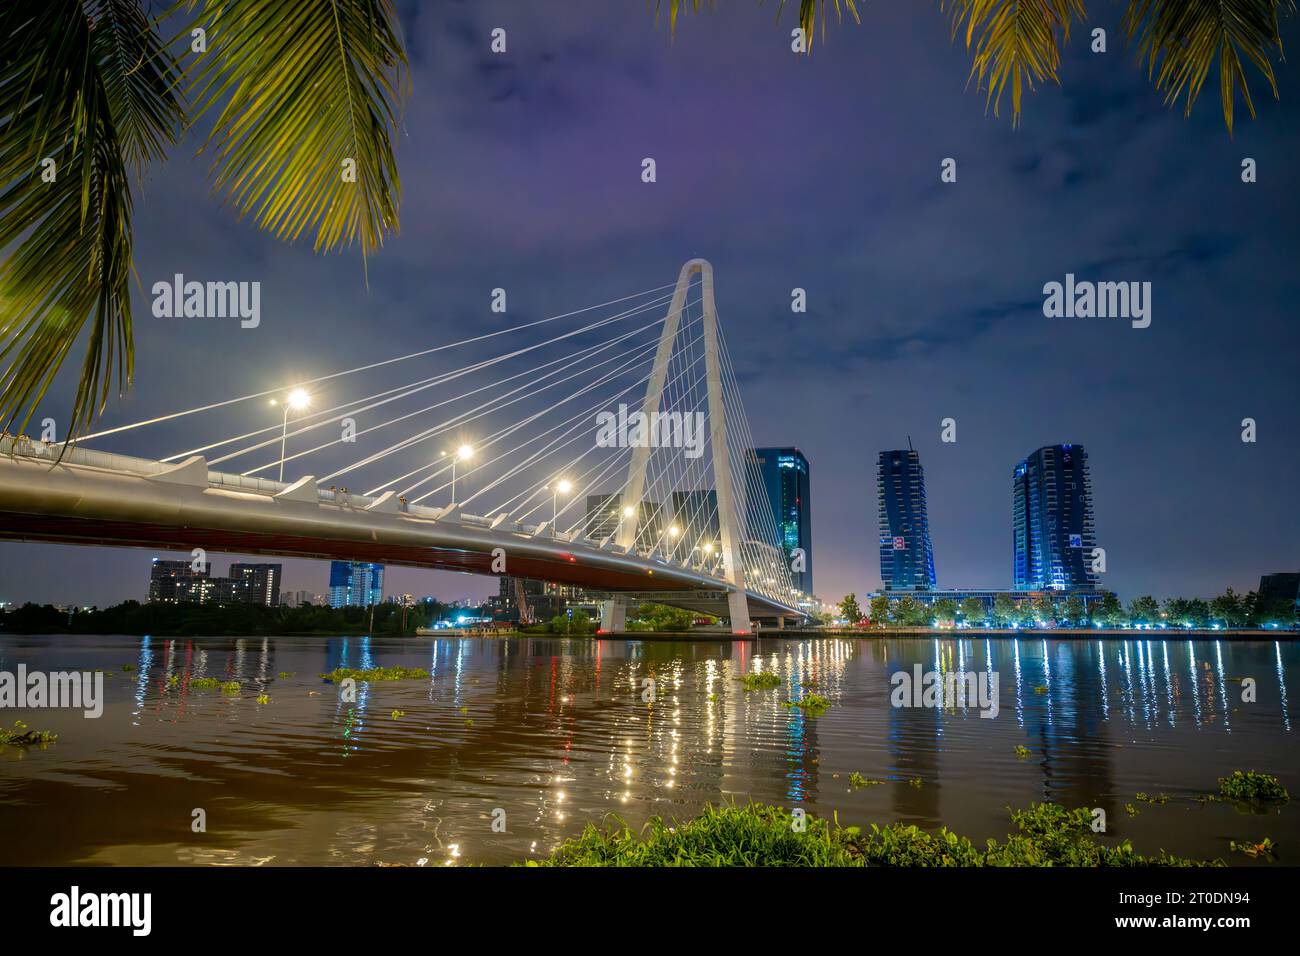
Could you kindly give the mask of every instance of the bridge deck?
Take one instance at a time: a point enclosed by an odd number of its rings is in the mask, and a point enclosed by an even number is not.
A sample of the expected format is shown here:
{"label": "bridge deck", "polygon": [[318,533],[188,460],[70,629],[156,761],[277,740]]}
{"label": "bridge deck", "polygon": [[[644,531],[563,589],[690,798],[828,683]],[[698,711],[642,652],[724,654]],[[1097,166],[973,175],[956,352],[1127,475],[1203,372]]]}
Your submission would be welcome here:
{"label": "bridge deck", "polygon": [[[209,551],[322,559],[356,560],[492,575],[494,558],[505,557],[505,573],[625,596],[624,600],[653,599],[694,610],[725,616],[732,585],[701,570],[658,555],[625,550],[615,545],[491,518],[405,504],[390,495],[371,497],[318,488],[310,478],[290,484],[211,471],[200,457],[176,465],[82,449],[69,449],[59,461],[61,447],[7,437],[0,439],[0,539],[188,551],[199,547]],[[753,619],[803,616],[794,603],[748,589],[746,598]]]}

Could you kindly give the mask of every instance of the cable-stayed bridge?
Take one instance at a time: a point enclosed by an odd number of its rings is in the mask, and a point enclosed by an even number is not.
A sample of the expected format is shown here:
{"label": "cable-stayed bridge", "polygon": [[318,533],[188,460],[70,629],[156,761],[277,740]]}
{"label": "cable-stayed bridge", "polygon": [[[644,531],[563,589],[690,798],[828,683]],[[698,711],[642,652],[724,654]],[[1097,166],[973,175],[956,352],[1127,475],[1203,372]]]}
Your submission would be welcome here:
{"label": "cable-stayed bridge", "polygon": [[[100,430],[65,446],[18,436],[0,438],[0,538],[54,542],[355,560],[535,579],[583,587],[603,600],[602,631],[622,631],[628,605],[647,600],[715,614],[730,621],[733,633],[747,633],[754,622],[802,618],[813,598],[798,592],[755,457],[733,366],[717,318],[711,266],[700,258],[684,264],[677,282],[594,306],[290,384]],[[189,446],[158,459],[118,454],[109,446],[146,429],[186,439]],[[420,378],[390,386],[394,371],[420,367]],[[361,386],[368,378],[383,378],[378,392]],[[232,417],[248,429],[230,435]]]}

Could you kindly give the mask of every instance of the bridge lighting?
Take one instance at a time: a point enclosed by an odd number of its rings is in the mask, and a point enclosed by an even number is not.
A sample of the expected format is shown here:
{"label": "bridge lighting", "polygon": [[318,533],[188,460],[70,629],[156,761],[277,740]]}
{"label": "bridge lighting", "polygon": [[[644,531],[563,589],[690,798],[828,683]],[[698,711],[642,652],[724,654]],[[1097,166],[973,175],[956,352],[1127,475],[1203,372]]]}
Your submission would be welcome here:
{"label": "bridge lighting", "polygon": [[635,512],[633,506],[625,506],[623,509],[623,516],[629,518],[633,517]]}
{"label": "bridge lighting", "polygon": [[[454,507],[456,503],[455,493],[456,471],[457,462],[471,460],[474,454],[474,449],[469,444],[462,444],[456,450],[452,458],[451,506]],[[441,454],[441,457],[445,457],[448,453],[444,450]]]}
{"label": "bridge lighting", "polygon": [[677,537],[680,533],[680,529],[674,525],[669,527],[669,535],[673,537]]}
{"label": "bridge lighting", "polygon": [[572,489],[572,484],[566,479],[562,479],[557,482],[552,490],[553,496],[552,535],[558,534],[557,522],[558,518],[558,494],[562,493],[567,495]]}
{"label": "bridge lighting", "polygon": [[[286,450],[287,432],[287,422],[290,410],[299,411],[307,408],[310,404],[310,394],[303,389],[299,388],[289,392],[284,401],[284,413],[282,421],[282,431],[281,454],[279,465],[279,476],[278,480],[282,482],[284,478],[284,462]],[[270,404],[274,406],[280,403],[275,399],[271,399]]]}

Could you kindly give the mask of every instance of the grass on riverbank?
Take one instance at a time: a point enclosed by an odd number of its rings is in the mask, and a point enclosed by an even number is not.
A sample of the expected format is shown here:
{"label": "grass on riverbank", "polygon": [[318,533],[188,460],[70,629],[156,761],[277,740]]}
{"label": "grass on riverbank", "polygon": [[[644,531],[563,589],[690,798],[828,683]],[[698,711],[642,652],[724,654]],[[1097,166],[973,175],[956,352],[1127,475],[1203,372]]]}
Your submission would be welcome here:
{"label": "grass on riverbank", "polygon": [[1153,857],[1139,855],[1126,840],[1112,846],[1100,843],[1091,831],[1091,811],[1041,803],[1010,814],[1017,831],[1000,843],[990,839],[984,848],[945,828],[932,832],[904,824],[872,825],[869,831],[806,815],[804,832],[795,832],[792,813],[767,805],[708,807],[693,820],[671,827],[658,817],[650,819],[638,837],[621,821],[604,829],[589,824],[578,837],[566,841],[544,860],[526,862],[530,866],[688,866],[721,867],[744,866],[842,867],[1125,866],[1222,866],[1222,860],[1200,861],[1172,857],[1163,851]]}

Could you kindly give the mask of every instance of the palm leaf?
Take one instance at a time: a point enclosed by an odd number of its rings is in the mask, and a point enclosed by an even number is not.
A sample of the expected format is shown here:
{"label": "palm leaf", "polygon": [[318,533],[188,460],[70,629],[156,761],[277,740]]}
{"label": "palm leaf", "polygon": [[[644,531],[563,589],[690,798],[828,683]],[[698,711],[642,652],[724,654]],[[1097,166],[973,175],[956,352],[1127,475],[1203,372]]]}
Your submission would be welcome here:
{"label": "palm leaf", "polygon": [[1123,20],[1130,41],[1137,40],[1140,60],[1144,61],[1157,90],[1163,91],[1168,106],[1185,97],[1185,115],[1189,115],[1211,68],[1218,61],[1222,107],[1229,135],[1233,133],[1235,92],[1238,85],[1251,118],[1256,115],[1245,72],[1245,62],[1252,62],[1268,83],[1276,99],[1279,95],[1271,57],[1283,53],[1278,20],[1279,8],[1284,4],[1294,12],[1294,0],[1130,0]]}
{"label": "palm leaf", "polygon": [[[123,2],[68,0],[8,0],[0,12],[0,184],[0,326],[0,416],[6,428],[26,426],[81,335],[88,327],[86,351],[65,437],[70,437],[105,406],[116,381],[119,391],[130,383],[133,368],[129,278],[131,271],[131,194],[124,154],[141,161],[160,154],[174,137],[180,108],[164,89],[168,66],[159,56],[156,39],[139,35],[153,30],[146,19]],[[54,160],[55,181],[42,181],[43,159]],[[129,59],[140,65],[130,77],[122,67]]]}
{"label": "palm leaf", "polygon": [[[391,0],[206,0],[198,24],[207,29],[208,51],[188,64],[196,117],[219,109],[205,147],[214,150],[215,187],[226,195],[242,216],[251,214],[258,227],[290,242],[313,229],[315,251],[330,250],[360,242],[363,254],[381,245],[387,230],[397,231],[400,188],[392,145],[407,62]],[[356,161],[356,182],[344,181],[344,160]]]}
{"label": "palm leaf", "polygon": [[954,39],[963,32],[967,50],[974,49],[970,79],[987,88],[986,110],[991,105],[995,115],[1000,115],[1001,98],[1010,85],[1013,126],[1019,124],[1024,87],[1033,92],[1036,84],[1050,80],[1059,84],[1060,43],[1068,39],[1072,18],[1086,19],[1082,0],[952,0],[952,27]]}
{"label": "palm leaf", "polygon": [[[817,16],[820,11],[822,34],[824,39],[827,8],[833,3],[838,19],[842,19],[846,8],[857,23],[861,22],[857,7],[857,0],[799,0],[799,22],[811,50]],[[670,31],[674,33],[679,9],[685,8],[686,0],[668,0]],[[697,13],[701,5],[701,0],[690,0],[691,12]],[[778,19],[785,8],[787,0],[779,0],[777,14]],[[665,0],[655,0],[656,20]],[[710,9],[715,7],[715,0],[703,0]]]}
{"label": "palm leaf", "polygon": [[184,110],[176,92],[182,79],[178,64],[164,48],[153,23],[144,14],[138,0],[96,0],[86,6],[96,27],[92,32],[96,58],[125,158],[138,169],[149,162],[165,159],[168,147],[175,144],[184,121]]}

